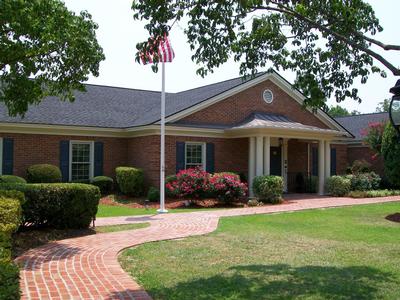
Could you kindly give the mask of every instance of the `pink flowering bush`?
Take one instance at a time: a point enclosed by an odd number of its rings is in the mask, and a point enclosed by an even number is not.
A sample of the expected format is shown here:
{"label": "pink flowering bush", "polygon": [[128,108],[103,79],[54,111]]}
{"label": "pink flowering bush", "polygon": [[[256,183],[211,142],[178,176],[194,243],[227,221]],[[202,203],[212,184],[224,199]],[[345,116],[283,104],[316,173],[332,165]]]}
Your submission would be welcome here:
{"label": "pink flowering bush", "polygon": [[238,175],[226,173],[221,173],[217,174],[214,174],[209,180],[210,185],[210,189],[215,197],[219,200],[227,203],[231,202],[236,199],[246,196],[248,188],[246,184],[241,182]]}
{"label": "pink flowering bush", "polygon": [[246,184],[241,182],[238,175],[231,173],[217,173],[212,175],[199,168],[182,170],[175,177],[171,176],[171,180],[167,180],[166,187],[167,194],[174,197],[199,199],[209,197],[217,198],[219,201],[230,202],[246,195],[248,189]]}
{"label": "pink flowering bush", "polygon": [[166,183],[166,187],[168,194],[173,195],[177,197],[202,198],[206,196],[209,191],[209,182],[210,174],[206,172],[200,168],[196,168],[192,169],[188,169],[179,171],[176,176],[176,180],[171,181]]}

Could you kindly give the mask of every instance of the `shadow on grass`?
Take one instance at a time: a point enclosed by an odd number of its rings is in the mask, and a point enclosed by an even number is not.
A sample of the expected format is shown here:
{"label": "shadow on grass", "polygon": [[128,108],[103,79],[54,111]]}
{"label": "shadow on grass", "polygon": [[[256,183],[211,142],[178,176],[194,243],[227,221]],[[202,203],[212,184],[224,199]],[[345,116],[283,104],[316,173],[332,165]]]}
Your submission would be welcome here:
{"label": "shadow on grass", "polygon": [[339,267],[310,266],[296,267],[283,264],[275,265],[250,265],[233,267],[225,270],[223,274],[207,278],[202,278],[191,281],[180,283],[170,288],[150,289],[146,290],[156,299],[291,299],[295,298],[340,299],[374,299],[379,297],[379,290],[384,288],[380,284],[394,282],[394,276],[390,273],[386,273],[374,268],[361,266]]}

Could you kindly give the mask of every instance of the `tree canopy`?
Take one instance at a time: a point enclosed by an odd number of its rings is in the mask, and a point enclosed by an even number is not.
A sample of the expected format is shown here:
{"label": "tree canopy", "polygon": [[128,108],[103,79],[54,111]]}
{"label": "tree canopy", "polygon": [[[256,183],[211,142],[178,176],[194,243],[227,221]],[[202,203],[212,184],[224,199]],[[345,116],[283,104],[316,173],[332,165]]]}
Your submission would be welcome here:
{"label": "tree canopy", "polygon": [[84,86],[81,82],[87,80],[90,73],[98,77],[99,64],[104,58],[103,51],[96,39],[95,31],[98,26],[93,22],[90,14],[84,11],[77,15],[66,8],[63,2],[56,0],[0,0],[0,101],[5,103],[10,115],[24,115],[30,105],[39,103],[46,96],[57,96],[64,100],[74,101],[73,90],[84,90]]}
{"label": "tree canopy", "polygon": [[371,6],[361,0],[331,0],[327,1],[313,0],[220,0],[216,1],[202,0],[177,0],[155,1],[139,0],[133,2],[134,19],[146,20],[145,28],[149,31],[149,39],[137,44],[138,53],[149,49],[151,38],[155,36],[162,36],[170,31],[171,27],[178,21],[187,22],[185,32],[189,46],[194,52],[192,59],[199,66],[197,73],[202,76],[214,70],[231,58],[240,63],[240,74],[245,75],[254,74],[260,69],[271,66],[277,69],[290,70],[296,74],[295,87],[301,90],[306,97],[305,104],[315,108],[327,108],[325,100],[333,96],[338,103],[350,97],[361,103],[357,88],[353,88],[354,81],[360,79],[364,84],[372,73],[379,73],[382,77],[386,76],[385,69],[399,77],[400,69],[384,57],[377,49],[385,51],[400,51],[400,46],[396,45],[386,44],[373,38],[375,34],[383,30]]}
{"label": "tree canopy", "polygon": [[381,102],[379,102],[376,108],[376,112],[389,112],[390,104],[390,99],[385,99]]}
{"label": "tree canopy", "polygon": [[327,112],[330,116],[335,117],[342,117],[344,116],[357,115],[361,113],[355,110],[351,111],[351,112],[346,109],[347,108],[342,107],[339,105],[333,106],[332,104],[327,110]]}

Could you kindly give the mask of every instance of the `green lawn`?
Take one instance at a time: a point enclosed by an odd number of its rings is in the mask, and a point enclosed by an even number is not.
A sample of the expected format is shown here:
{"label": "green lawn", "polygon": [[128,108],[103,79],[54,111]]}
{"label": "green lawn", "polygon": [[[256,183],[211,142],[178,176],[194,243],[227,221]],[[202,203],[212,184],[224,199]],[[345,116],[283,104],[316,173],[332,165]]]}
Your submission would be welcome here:
{"label": "green lawn", "polygon": [[[132,208],[124,206],[120,206],[104,205],[100,204],[98,207],[98,211],[96,217],[109,217],[122,216],[145,215],[157,214],[157,209],[151,208],[147,210],[143,208]],[[171,213],[177,213],[188,212],[208,210],[214,210],[219,208],[181,208],[179,209],[175,209],[167,210]]]}
{"label": "green lawn", "polygon": [[94,230],[98,233],[108,233],[113,232],[124,231],[128,230],[145,228],[150,226],[150,223],[135,223],[133,224],[129,224],[115,225],[101,226],[97,226]]}
{"label": "green lawn", "polygon": [[222,218],[216,232],[205,236],[146,244],[124,251],[120,256],[121,265],[147,290],[154,299],[347,299],[400,299],[400,224],[385,220],[384,216],[400,211],[400,203],[381,204],[319,210],[312,210],[292,213]]}

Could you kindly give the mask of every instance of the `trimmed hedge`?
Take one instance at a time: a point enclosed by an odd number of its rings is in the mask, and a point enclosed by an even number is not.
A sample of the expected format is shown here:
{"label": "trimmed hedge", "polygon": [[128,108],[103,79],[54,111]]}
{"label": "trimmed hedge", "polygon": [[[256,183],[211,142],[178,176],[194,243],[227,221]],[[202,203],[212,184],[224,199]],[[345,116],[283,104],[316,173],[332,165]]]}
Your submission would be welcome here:
{"label": "trimmed hedge", "polygon": [[350,192],[351,188],[351,180],[348,178],[344,176],[333,176],[328,178],[326,184],[326,188],[328,193],[333,196],[340,197],[347,195]]}
{"label": "trimmed hedge", "polygon": [[12,175],[1,175],[0,178],[0,183],[16,183],[25,184],[28,182],[23,178],[18,176]]}
{"label": "trimmed hedge", "polygon": [[[17,230],[21,220],[21,204],[19,199],[7,198],[1,195],[0,200],[0,299],[20,299],[19,278],[19,268],[12,262],[11,247],[12,249],[11,235]],[[21,196],[21,192],[16,194]],[[11,190],[9,194],[13,194]]]}
{"label": "trimmed hedge", "polygon": [[92,179],[91,184],[97,186],[103,194],[109,192],[113,189],[113,184],[114,182],[112,178],[107,176],[97,176]]}
{"label": "trimmed hedge", "polygon": [[380,197],[395,196],[399,196],[400,194],[400,190],[390,190],[386,189],[384,190],[362,191],[353,191],[348,194],[349,197],[356,198],[369,198]]}
{"label": "trimmed hedge", "polygon": [[37,226],[48,226],[61,229],[66,228],[87,228],[96,214],[99,201],[101,196],[99,188],[95,186],[86,184],[70,183],[55,183],[51,184],[0,184],[0,189],[7,190],[18,190],[25,194],[25,202],[22,206],[23,210],[23,221],[25,225],[30,224]]}
{"label": "trimmed hedge", "polygon": [[124,194],[134,196],[138,196],[142,194],[144,189],[144,174],[142,169],[131,167],[116,167],[116,178],[120,191]]}
{"label": "trimmed hedge", "polygon": [[158,189],[154,187],[150,187],[148,191],[147,198],[150,202],[156,202],[160,200],[160,193]]}
{"label": "trimmed hedge", "polygon": [[253,181],[253,190],[255,194],[260,201],[276,204],[282,202],[282,198],[283,190],[284,186],[282,177],[278,176],[256,176]]}
{"label": "trimmed hedge", "polygon": [[62,181],[62,175],[60,170],[57,166],[49,164],[37,164],[29,167],[28,166],[27,173],[27,181],[30,183],[57,183]]}

